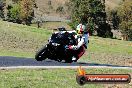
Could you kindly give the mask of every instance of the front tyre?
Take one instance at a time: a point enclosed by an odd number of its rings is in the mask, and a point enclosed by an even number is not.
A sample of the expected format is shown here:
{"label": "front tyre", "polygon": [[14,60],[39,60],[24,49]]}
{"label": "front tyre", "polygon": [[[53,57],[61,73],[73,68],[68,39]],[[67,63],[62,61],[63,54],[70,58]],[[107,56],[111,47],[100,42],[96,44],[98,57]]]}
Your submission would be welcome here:
{"label": "front tyre", "polygon": [[46,59],[47,57],[47,47],[45,46],[42,48],[36,53],[35,58],[37,61],[41,61]]}

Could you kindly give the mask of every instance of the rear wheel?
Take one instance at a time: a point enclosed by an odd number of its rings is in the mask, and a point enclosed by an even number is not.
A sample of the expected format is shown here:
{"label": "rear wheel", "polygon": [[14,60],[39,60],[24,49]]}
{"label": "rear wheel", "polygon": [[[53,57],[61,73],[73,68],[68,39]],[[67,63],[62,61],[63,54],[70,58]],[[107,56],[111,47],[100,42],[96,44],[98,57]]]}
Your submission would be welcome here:
{"label": "rear wheel", "polygon": [[65,63],[72,63],[73,62],[71,58],[66,58],[65,61]]}
{"label": "rear wheel", "polygon": [[59,62],[63,61],[61,59],[57,59],[58,63]]}
{"label": "rear wheel", "polygon": [[46,59],[47,57],[47,47],[45,46],[37,52],[35,56],[35,58],[37,61],[41,61]]}

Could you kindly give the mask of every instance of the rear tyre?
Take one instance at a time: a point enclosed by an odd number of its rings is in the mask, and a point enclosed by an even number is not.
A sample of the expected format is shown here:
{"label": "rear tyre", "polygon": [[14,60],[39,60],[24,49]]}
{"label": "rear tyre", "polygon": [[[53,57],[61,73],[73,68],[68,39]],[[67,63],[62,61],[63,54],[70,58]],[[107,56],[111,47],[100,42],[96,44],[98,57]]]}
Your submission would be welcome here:
{"label": "rear tyre", "polygon": [[72,59],[69,58],[68,60],[68,57],[65,61],[65,63],[72,63],[73,62]]}
{"label": "rear tyre", "polygon": [[35,56],[35,58],[37,61],[41,61],[46,59],[47,57],[47,47],[45,46],[37,52]]}
{"label": "rear tyre", "polygon": [[77,60],[72,61],[75,62],[77,62]]}
{"label": "rear tyre", "polygon": [[59,62],[63,61],[61,59],[57,59],[58,63]]}

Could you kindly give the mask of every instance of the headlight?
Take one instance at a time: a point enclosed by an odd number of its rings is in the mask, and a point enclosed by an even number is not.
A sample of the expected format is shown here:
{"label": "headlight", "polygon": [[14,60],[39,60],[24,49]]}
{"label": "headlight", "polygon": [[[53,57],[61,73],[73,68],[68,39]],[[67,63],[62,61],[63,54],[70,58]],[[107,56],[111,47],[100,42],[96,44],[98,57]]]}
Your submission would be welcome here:
{"label": "headlight", "polygon": [[61,44],[56,43],[52,43],[53,46],[59,46]]}

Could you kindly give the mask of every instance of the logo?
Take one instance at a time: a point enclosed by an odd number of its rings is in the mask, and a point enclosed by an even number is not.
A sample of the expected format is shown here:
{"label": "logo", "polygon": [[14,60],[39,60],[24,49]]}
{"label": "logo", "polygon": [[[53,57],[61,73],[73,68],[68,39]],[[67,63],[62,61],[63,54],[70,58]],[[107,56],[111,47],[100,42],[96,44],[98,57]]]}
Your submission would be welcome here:
{"label": "logo", "polygon": [[76,80],[79,85],[89,84],[92,83],[90,84],[95,83],[104,83],[102,84],[107,83],[107,84],[110,83],[115,83],[113,84],[118,83],[130,83],[131,79],[131,76],[128,74],[86,74],[85,70],[81,68],[81,65],[78,69],[78,73],[79,72],[76,77]]}

